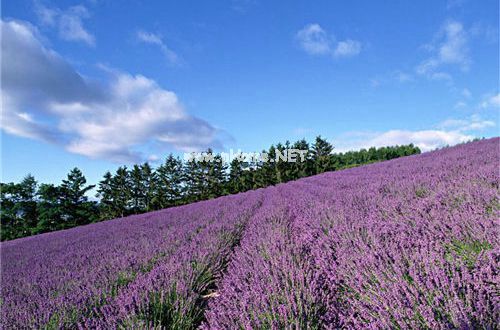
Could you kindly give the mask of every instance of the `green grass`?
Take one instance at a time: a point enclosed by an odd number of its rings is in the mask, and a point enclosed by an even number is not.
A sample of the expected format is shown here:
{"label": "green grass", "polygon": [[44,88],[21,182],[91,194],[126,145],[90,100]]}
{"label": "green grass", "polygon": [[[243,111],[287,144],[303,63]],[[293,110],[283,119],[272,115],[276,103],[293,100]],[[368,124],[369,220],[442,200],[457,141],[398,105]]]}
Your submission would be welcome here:
{"label": "green grass", "polygon": [[455,239],[449,244],[445,246],[446,255],[446,259],[451,262],[462,262],[469,268],[474,268],[478,258],[481,253],[488,250],[492,249],[492,245],[488,241],[472,240],[461,240]]}

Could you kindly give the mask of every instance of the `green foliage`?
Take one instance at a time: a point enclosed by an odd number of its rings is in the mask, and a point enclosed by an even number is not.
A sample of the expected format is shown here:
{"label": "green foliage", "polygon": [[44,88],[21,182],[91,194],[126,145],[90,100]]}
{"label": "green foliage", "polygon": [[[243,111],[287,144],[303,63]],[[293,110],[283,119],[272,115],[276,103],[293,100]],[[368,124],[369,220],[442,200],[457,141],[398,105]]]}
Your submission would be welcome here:
{"label": "green foliage", "polygon": [[97,216],[97,209],[95,203],[88,201],[87,192],[95,187],[95,185],[90,185],[86,186],[86,179],[78,168],[74,168],[68,175],[59,188],[60,195],[64,216],[61,228],[69,228],[90,223],[96,220]]}
{"label": "green foliage", "polygon": [[180,330],[187,329],[195,329],[200,322],[203,316],[199,309],[193,304],[180,294],[177,291],[175,283],[170,289],[160,292],[152,292],[149,297],[149,301],[146,307],[143,311],[140,317],[145,321],[146,328],[153,328],[176,329]]}
{"label": "green foliage", "polygon": [[480,254],[485,251],[492,249],[492,245],[488,241],[470,240],[460,240],[456,239],[449,244],[445,246],[446,257],[449,261],[454,262],[458,264],[463,263],[469,268],[474,268]]}
{"label": "green foliage", "polygon": [[332,169],[332,161],[331,154],[333,150],[333,146],[325,139],[321,138],[321,136],[317,136],[312,148],[311,152],[315,170],[315,174],[319,174]]}
{"label": "green foliage", "polygon": [[420,198],[423,198],[427,196],[429,192],[428,191],[425,187],[417,187],[415,190],[415,195]]}
{"label": "green foliage", "polygon": [[[38,185],[34,177],[30,175],[26,176],[21,183],[0,183],[1,240],[8,240],[35,234],[73,227],[97,221],[117,218],[213,198],[277,184],[328,171],[332,171],[419,153],[419,149],[413,145],[364,149],[359,151],[333,154],[334,147],[325,139],[319,135],[311,146],[304,138],[292,144],[288,141],[270,146],[266,152],[271,162],[254,161],[234,158],[228,167],[222,160],[221,155],[215,155],[210,148],[205,152],[202,159],[184,162],[170,154],[158,168],[154,169],[147,163],[132,166],[130,170],[125,166],[119,167],[115,173],[106,172],[98,185],[96,195],[99,199],[99,204],[88,200],[87,195],[95,186],[86,184],[86,180],[81,171],[75,167],[60,185],[46,184]],[[295,162],[288,162],[286,151],[291,148],[305,151],[304,160],[298,154]],[[488,206],[488,212],[492,213],[498,210],[498,203]],[[417,189],[416,195],[424,198],[425,192]]]}
{"label": "green foliage", "polygon": [[38,204],[39,218],[36,230],[37,233],[43,233],[57,230],[61,228],[65,218],[63,205],[61,188],[50,184],[42,184],[39,189],[40,200]]}
{"label": "green foliage", "polygon": [[28,174],[19,184],[9,183],[0,185],[0,201],[1,235],[2,240],[18,238],[32,234],[32,230],[36,226],[38,219],[37,200],[37,183],[35,179],[32,175]]}
{"label": "green foliage", "polygon": [[140,313],[140,318],[144,320],[148,328],[185,329],[195,329],[200,325],[204,317],[203,312],[207,302],[205,297],[215,285],[215,278],[209,265],[193,261],[191,265],[191,272],[190,280],[187,284],[186,292],[195,293],[189,295],[180,293],[175,283],[168,289],[160,292],[151,292],[149,296],[149,300],[146,306]]}
{"label": "green foliage", "polygon": [[11,183],[1,184],[1,194],[0,198],[1,208],[1,240],[8,240],[40,233],[69,228],[88,223],[96,220],[98,212],[95,202],[89,201],[86,193],[95,186],[86,186],[86,180],[81,171],[75,168],[68,174],[67,179],[63,180],[59,187],[52,184],[38,184],[33,176],[28,175],[18,184]]}
{"label": "green foliage", "polygon": [[167,158],[164,164],[158,167],[156,171],[156,180],[155,185],[156,189],[156,193],[153,198],[153,204],[155,209],[160,209],[180,204],[183,191],[182,182],[183,184],[183,165],[181,160],[170,154]]}
{"label": "green foliage", "polygon": [[114,217],[115,213],[115,209],[113,195],[113,185],[112,187],[113,177],[109,171],[105,173],[103,180],[100,180],[96,196],[100,198],[99,211],[99,219],[101,220],[110,219]]}

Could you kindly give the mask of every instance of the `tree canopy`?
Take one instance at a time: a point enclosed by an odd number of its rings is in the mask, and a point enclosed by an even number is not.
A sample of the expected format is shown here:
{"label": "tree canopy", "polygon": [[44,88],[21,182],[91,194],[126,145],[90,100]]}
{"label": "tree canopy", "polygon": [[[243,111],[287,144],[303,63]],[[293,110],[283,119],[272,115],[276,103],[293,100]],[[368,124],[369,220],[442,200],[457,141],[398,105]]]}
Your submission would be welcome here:
{"label": "tree canopy", "polygon": [[[119,167],[114,174],[108,171],[97,185],[88,185],[85,176],[78,168],[72,169],[60,185],[48,184],[39,184],[33,176],[29,174],[19,183],[0,183],[1,240],[7,240],[52,231],[69,228],[94,222],[137,214],[165,208],[269,186],[312,175],[420,153],[419,147],[411,145],[364,149],[342,153],[333,153],[334,147],[325,139],[319,135],[311,145],[304,139],[292,143],[288,141],[270,146],[266,151],[269,161],[241,159],[236,157],[227,165],[220,156],[209,149],[204,153],[205,157],[200,161],[183,161],[171,154],[156,169],[147,163]],[[287,162],[287,151],[291,148],[305,151],[303,157],[296,157],[296,162]],[[90,200],[89,196],[94,191],[97,200]]]}

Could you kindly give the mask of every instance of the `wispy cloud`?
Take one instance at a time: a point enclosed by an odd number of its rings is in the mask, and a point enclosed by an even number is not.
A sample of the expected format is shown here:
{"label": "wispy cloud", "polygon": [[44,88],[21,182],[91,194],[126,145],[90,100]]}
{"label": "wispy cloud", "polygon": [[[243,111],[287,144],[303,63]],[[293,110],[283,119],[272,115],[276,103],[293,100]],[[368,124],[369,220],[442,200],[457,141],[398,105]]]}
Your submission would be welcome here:
{"label": "wispy cloud", "polygon": [[108,70],[108,80],[97,82],[83,77],[74,70],[68,62],[54,51],[42,45],[38,38],[35,28],[24,22],[16,21],[1,21],[2,43],[2,117],[1,128],[7,133],[57,144],[72,152],[92,158],[98,158],[121,162],[138,161],[149,158],[145,152],[156,154],[155,149],[174,148],[184,151],[200,150],[209,146],[220,148],[222,143],[218,135],[220,131],[204,120],[188,114],[174,92],[163,89],[154,81],[141,75],[134,75],[114,70]]}
{"label": "wispy cloud", "polygon": [[296,39],[303,50],[309,54],[314,55],[329,55],[335,57],[349,57],[357,55],[361,52],[362,48],[361,42],[355,40],[349,39],[337,42],[333,36],[329,36],[325,30],[317,23],[313,23],[305,26],[296,33]]}
{"label": "wispy cloud", "polygon": [[180,64],[180,57],[172,50],[167,46],[163,39],[160,35],[140,30],[136,34],[137,39],[141,42],[157,46],[162,52],[169,63],[177,65]]}
{"label": "wispy cloud", "polygon": [[376,76],[375,78],[371,78],[369,81],[372,88],[377,88],[383,85],[394,83],[400,84],[404,84],[412,82],[416,79],[414,77],[412,74],[398,70],[396,70],[391,72],[381,75]]}
{"label": "wispy cloud", "polygon": [[451,74],[441,71],[447,67],[457,67],[463,71],[467,71],[472,61],[470,57],[468,43],[468,34],[461,22],[450,20],[443,25],[432,43],[423,46],[431,55],[417,66],[415,70],[420,75],[425,75],[431,79],[440,80],[448,80],[452,79]]}
{"label": "wispy cloud", "polygon": [[467,103],[463,101],[458,101],[454,106],[454,108],[459,109],[459,108],[463,108],[467,107]]}
{"label": "wispy cloud", "polygon": [[303,50],[312,55],[321,55],[331,53],[333,41],[326,33],[319,24],[309,24],[297,32],[296,37],[300,44]]}
{"label": "wispy cloud", "polygon": [[357,41],[349,39],[347,40],[338,42],[333,52],[334,56],[339,57],[345,57],[358,55],[361,51],[361,43]]}
{"label": "wispy cloud", "polygon": [[469,99],[472,97],[472,93],[471,92],[468,88],[464,88],[461,93],[464,98]]}
{"label": "wispy cloud", "polygon": [[84,5],[72,6],[65,10],[62,10],[58,8],[50,8],[45,6],[38,2],[35,2],[35,11],[42,25],[57,28],[60,37],[65,40],[82,42],[94,47],[95,43],[95,37],[83,27],[83,20],[89,18],[90,14]]}
{"label": "wispy cloud", "polygon": [[500,108],[500,93],[497,93],[497,94],[484,97],[484,100],[481,102],[480,107],[483,108]]}
{"label": "wispy cloud", "polygon": [[482,130],[488,128],[495,127],[496,125],[495,121],[481,118],[478,114],[476,114],[464,119],[449,119],[444,121],[438,125],[439,128],[444,129],[449,129],[460,132],[464,132],[477,131]]}

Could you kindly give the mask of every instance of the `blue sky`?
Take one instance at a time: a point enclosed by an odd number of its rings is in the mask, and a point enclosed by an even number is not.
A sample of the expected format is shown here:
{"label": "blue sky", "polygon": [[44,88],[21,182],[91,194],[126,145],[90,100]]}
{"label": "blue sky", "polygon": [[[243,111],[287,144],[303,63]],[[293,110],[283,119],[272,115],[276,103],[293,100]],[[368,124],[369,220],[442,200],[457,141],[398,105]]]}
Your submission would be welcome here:
{"label": "blue sky", "polygon": [[273,143],[305,137],[310,140],[320,134],[330,140],[338,151],[413,142],[425,150],[478,137],[498,136],[500,100],[499,91],[498,0],[400,1],[280,1],[239,0],[217,1],[18,1],[2,1],[2,181],[17,181],[30,172],[41,182],[58,182],[75,166],[81,168],[90,182],[96,183],[107,169],[113,171],[120,165],[149,160],[156,162],[170,152],[178,153],[212,147],[220,151],[234,149],[257,152]]}

